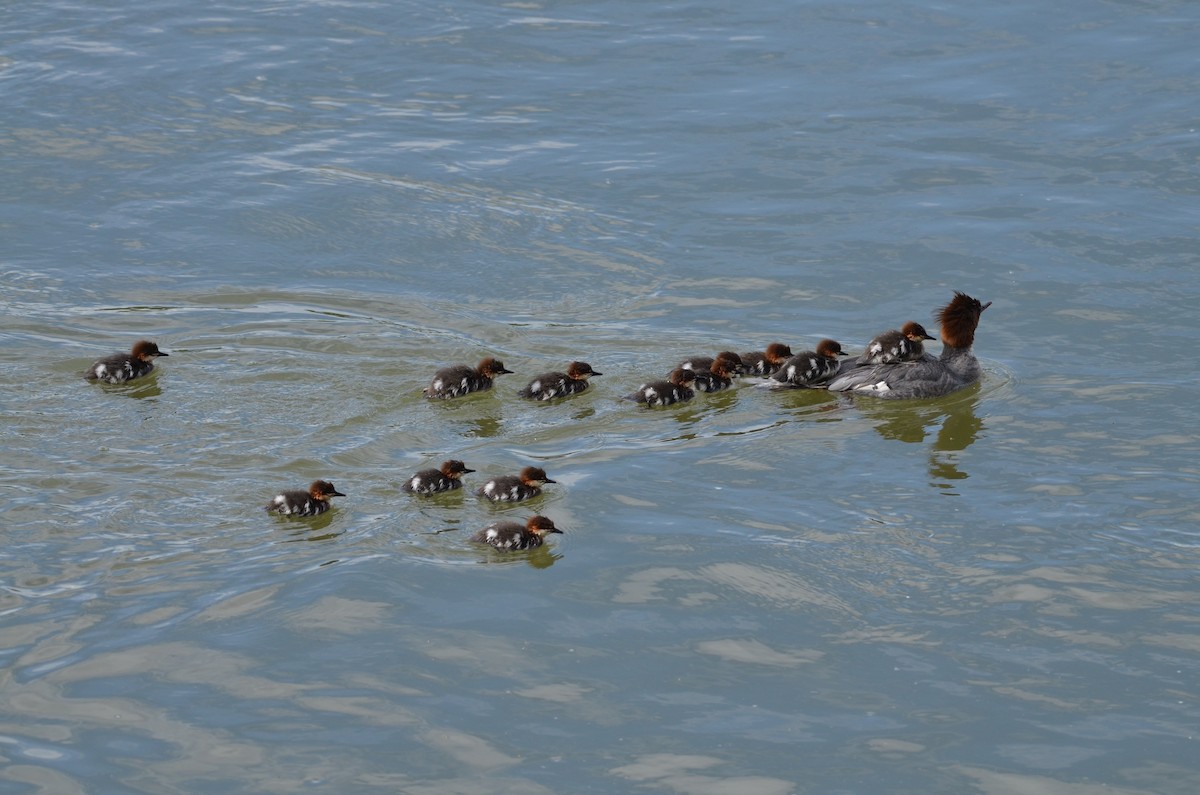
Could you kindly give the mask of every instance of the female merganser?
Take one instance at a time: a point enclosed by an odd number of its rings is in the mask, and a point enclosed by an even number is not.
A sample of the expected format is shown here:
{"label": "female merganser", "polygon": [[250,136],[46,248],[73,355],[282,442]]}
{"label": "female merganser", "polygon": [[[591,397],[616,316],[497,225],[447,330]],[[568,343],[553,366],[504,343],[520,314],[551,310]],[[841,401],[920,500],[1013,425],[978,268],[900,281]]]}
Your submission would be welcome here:
{"label": "female merganser", "polygon": [[780,385],[796,387],[812,387],[821,385],[838,373],[840,365],[838,357],[847,355],[842,349],[839,343],[830,339],[822,339],[814,351],[803,351],[787,360],[771,378]]}
{"label": "female merganser", "polygon": [[85,374],[86,379],[115,384],[123,383],[149,374],[154,369],[153,358],[169,356],[164,352],[160,351],[156,343],[148,340],[141,340],[134,344],[130,354],[118,353],[99,360],[92,364]]}
{"label": "female merganser", "polygon": [[677,365],[678,368],[689,369],[697,372],[710,371],[715,360],[719,358],[726,360],[729,366],[728,371],[731,376],[739,376],[745,374],[746,370],[741,358],[738,354],[731,351],[724,351],[719,353],[714,357],[692,357],[683,361]]}
{"label": "female merganser", "polygon": [[890,363],[850,368],[837,376],[828,385],[829,391],[854,392],[892,399],[936,397],[948,394],[976,382],[981,376],[981,367],[972,352],[974,336],[982,312],[991,305],[956,291],[953,299],[937,313],[943,347],[940,358],[927,354],[919,361]]}
{"label": "female merganser", "polygon": [[556,371],[544,373],[535,377],[529,384],[518,393],[520,397],[536,400],[549,400],[556,397],[576,394],[588,389],[588,377],[603,375],[596,371],[586,362],[575,361],[570,363],[565,373]]}
{"label": "female merganser", "polygon": [[626,396],[626,398],[653,407],[665,406],[692,399],[696,393],[689,385],[694,382],[696,375],[695,371],[678,368],[671,372],[669,380],[648,382],[640,386],[635,393]]}
{"label": "female merganser", "polygon": [[475,369],[465,365],[455,365],[438,370],[430,384],[423,391],[427,398],[449,399],[473,392],[492,389],[494,376],[514,372],[505,368],[501,361],[489,357],[482,360]]}
{"label": "female merganser", "polygon": [[265,506],[267,511],[285,515],[314,516],[326,512],[330,507],[330,498],[334,496],[347,496],[337,490],[331,482],[316,479],[310,486],[307,492],[302,490],[291,490],[280,493]]}
{"label": "female merganser", "polygon": [[496,502],[515,502],[538,496],[541,492],[541,485],[557,482],[548,477],[543,469],[527,465],[518,475],[511,475],[494,478],[475,491],[476,495]]}
{"label": "female merganser", "polygon": [[712,360],[709,370],[697,370],[692,387],[697,391],[709,393],[731,388],[733,384],[732,376],[742,368],[741,360],[736,354],[722,353]]}
{"label": "female merganser", "polygon": [[901,361],[915,361],[921,359],[924,354],[923,340],[937,340],[929,334],[922,325],[910,320],[901,329],[885,331],[874,337],[868,344],[863,354],[858,357],[856,364],[860,365],[875,364],[884,364]]}
{"label": "female merganser", "polygon": [[471,541],[490,545],[502,551],[533,549],[543,545],[545,535],[553,533],[562,533],[549,518],[540,515],[536,515],[529,518],[524,526],[515,522],[499,522],[489,525],[471,537]]}
{"label": "female merganser", "polygon": [[440,469],[427,469],[419,471],[403,484],[402,489],[407,492],[422,494],[433,494],[462,487],[461,475],[476,471],[466,467],[462,460],[448,460],[442,463]]}
{"label": "female merganser", "polygon": [[790,347],[781,343],[776,342],[768,345],[764,352],[753,352],[740,354],[740,358],[743,363],[746,374],[769,376],[778,370],[786,360],[793,356]]}

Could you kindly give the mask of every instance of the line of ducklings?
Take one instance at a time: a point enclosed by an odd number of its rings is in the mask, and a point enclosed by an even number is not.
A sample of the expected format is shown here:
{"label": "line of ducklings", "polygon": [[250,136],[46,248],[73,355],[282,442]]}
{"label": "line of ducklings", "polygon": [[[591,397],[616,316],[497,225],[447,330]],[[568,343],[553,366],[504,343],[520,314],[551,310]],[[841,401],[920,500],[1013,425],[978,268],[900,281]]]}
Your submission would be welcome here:
{"label": "line of ducklings", "polygon": [[[487,544],[503,551],[531,549],[541,546],[547,534],[562,533],[549,518],[535,514],[523,524],[515,522],[494,522],[472,536],[471,541]],[[527,466],[514,475],[505,475],[492,478],[473,491],[479,498],[497,503],[517,502],[540,496],[544,485],[554,482],[541,467]],[[344,496],[330,481],[316,480],[306,490],[288,490],[277,495],[265,506],[267,511],[287,516],[316,516],[329,510],[331,497]],[[459,459],[449,459],[439,467],[420,470],[407,479],[401,487],[407,493],[427,496],[455,490],[463,487],[462,476],[474,472]]]}
{"label": "line of ducklings", "polygon": [[[662,380],[647,381],[623,398],[651,406],[666,406],[692,399],[697,392],[715,392],[730,388],[738,376],[759,376],[765,379],[758,385],[768,387],[820,388],[841,371],[841,358],[847,355],[837,341],[823,338],[814,349],[794,353],[785,343],[773,342],[760,352],[736,353],[724,350],[713,357],[696,356],[683,360]],[[455,365],[439,369],[423,392],[428,399],[451,399],[475,392],[492,389],[496,376],[513,373],[501,361],[487,356],[477,366]],[[918,360],[924,355],[923,340],[936,340],[918,323],[911,321],[898,330],[890,330],[874,337],[854,365],[859,366]],[[550,371],[536,376],[517,394],[523,398],[542,401],[576,394],[588,389],[588,378],[603,375],[586,362],[574,361],[563,371]]]}
{"label": "line of ducklings", "polygon": [[[736,353],[726,350],[712,357],[691,357],[673,368],[665,380],[650,380],[623,398],[654,407],[666,406],[692,399],[697,391],[715,392],[731,388],[737,376],[758,376],[766,379],[759,386],[776,387],[819,388],[839,373],[845,352],[837,341],[823,338],[814,349],[793,353],[785,343],[773,342],[760,352]],[[429,399],[448,399],[491,389],[497,376],[512,373],[501,361],[488,356],[475,367],[456,365],[439,369],[422,393]],[[923,341],[935,339],[919,324],[911,321],[898,330],[890,330],[874,337],[856,362],[858,366],[917,360],[924,356]],[[561,532],[547,516],[533,515],[524,522],[494,522],[471,536],[471,541],[486,544],[503,551],[532,549],[542,546],[547,535]],[[130,354],[118,353],[95,362],[86,373],[87,379],[121,384],[149,374],[154,368],[153,360],[166,355],[151,341],[137,341]],[[603,375],[586,362],[574,361],[563,371],[550,371],[537,375],[517,394],[524,399],[542,401],[579,394],[588,388],[588,378]],[[276,495],[264,508],[275,514],[306,517],[319,515],[329,510],[331,497],[344,496],[331,482],[318,479],[305,490],[287,490]],[[527,466],[517,474],[493,478],[474,491],[478,497],[495,502],[517,502],[540,495],[543,484],[554,483],[540,467]],[[463,475],[475,472],[458,459],[449,459],[438,468],[418,471],[401,486],[408,493],[430,495],[461,488]]]}

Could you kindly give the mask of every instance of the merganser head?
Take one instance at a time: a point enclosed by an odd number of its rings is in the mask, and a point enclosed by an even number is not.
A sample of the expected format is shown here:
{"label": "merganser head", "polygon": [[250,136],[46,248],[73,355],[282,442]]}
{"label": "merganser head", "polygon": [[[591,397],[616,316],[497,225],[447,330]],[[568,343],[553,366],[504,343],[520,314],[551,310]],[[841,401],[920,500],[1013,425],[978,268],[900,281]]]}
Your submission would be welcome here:
{"label": "merganser head", "polygon": [[502,361],[489,357],[482,359],[478,366],[477,371],[482,376],[490,377],[501,374],[508,374],[514,372],[506,369]]}
{"label": "merganser head", "polygon": [[544,537],[546,534],[555,533],[562,534],[563,532],[555,527],[553,521],[546,517],[540,515],[536,515],[529,518],[526,524],[526,528],[540,537]]}
{"label": "merganser head", "polygon": [[984,303],[961,292],[956,291],[953,299],[937,313],[936,318],[941,326],[942,341],[945,346],[962,349],[969,348],[973,343],[975,332],[982,312],[991,305],[991,301]]}
{"label": "merganser head", "polygon": [[670,375],[668,380],[673,384],[679,386],[686,386],[694,382],[696,373],[690,369],[676,368]]}
{"label": "merganser head", "polygon": [[930,335],[922,325],[913,321],[906,322],[901,330],[902,335],[911,341],[936,340],[936,338]]}
{"label": "merganser head", "polygon": [[823,357],[836,360],[838,356],[843,356],[847,355],[842,349],[839,343],[831,339],[822,339],[816,349],[816,353]]}
{"label": "merganser head", "polygon": [[347,496],[336,490],[335,486],[330,482],[322,480],[316,480],[310,486],[309,493],[312,498],[319,501],[326,501],[333,496]]}
{"label": "merganser head", "polygon": [[[729,350],[718,353],[710,370],[715,374],[725,376],[743,375],[745,372],[745,367],[739,355]],[[723,368],[718,373],[718,367]]]}
{"label": "merganser head", "polygon": [[585,380],[590,377],[602,375],[602,373],[596,371],[586,362],[575,361],[570,363],[567,369],[567,374],[569,378],[576,380]]}
{"label": "merganser head", "polygon": [[445,476],[452,479],[457,479],[463,474],[470,473],[476,471],[466,467],[463,461],[459,460],[448,460],[443,462],[440,468],[440,472]]}
{"label": "merganser head", "polygon": [[776,342],[768,345],[764,353],[764,358],[773,364],[778,364],[783,362],[792,357],[792,352],[789,346]]}
{"label": "merganser head", "polygon": [[148,340],[142,340],[135,343],[132,348],[131,354],[132,358],[142,361],[148,361],[154,358],[164,356],[170,355],[160,351],[156,343]]}
{"label": "merganser head", "polygon": [[529,485],[539,485],[547,483],[556,483],[556,481],[550,479],[542,468],[529,466],[522,469],[518,476],[522,483]]}
{"label": "merganser head", "polygon": [[709,371],[712,375],[724,378],[728,378],[735,373],[734,364],[720,355],[714,359]]}

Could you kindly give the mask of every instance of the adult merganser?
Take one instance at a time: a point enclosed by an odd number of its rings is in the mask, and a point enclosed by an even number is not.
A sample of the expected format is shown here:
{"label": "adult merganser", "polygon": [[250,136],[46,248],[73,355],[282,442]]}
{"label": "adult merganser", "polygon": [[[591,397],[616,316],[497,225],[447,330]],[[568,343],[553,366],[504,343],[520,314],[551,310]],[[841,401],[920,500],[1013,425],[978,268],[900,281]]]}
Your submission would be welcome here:
{"label": "adult merganser", "polygon": [[991,306],[956,290],[952,300],[937,313],[943,347],[940,357],[927,354],[917,361],[858,366],[840,373],[827,385],[830,391],[866,394],[891,399],[938,397],[965,387],[979,380],[982,370],[972,351],[975,332],[982,312]]}

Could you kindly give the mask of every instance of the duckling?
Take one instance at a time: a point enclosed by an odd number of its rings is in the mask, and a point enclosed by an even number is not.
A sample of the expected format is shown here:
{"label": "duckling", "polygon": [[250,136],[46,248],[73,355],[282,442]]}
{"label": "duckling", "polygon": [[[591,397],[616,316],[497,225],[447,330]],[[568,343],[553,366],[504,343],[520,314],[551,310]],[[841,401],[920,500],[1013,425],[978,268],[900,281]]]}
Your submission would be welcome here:
{"label": "duckling", "polygon": [[489,357],[483,359],[475,369],[465,365],[456,365],[443,368],[437,371],[429,386],[422,391],[427,398],[449,399],[473,392],[492,389],[494,376],[514,372],[506,369],[502,361]]}
{"label": "duckling", "polygon": [[169,356],[164,352],[160,351],[156,343],[148,340],[141,340],[134,344],[129,354],[117,353],[101,359],[92,364],[85,374],[85,379],[113,384],[124,383],[147,375],[154,370],[153,358]]}
{"label": "duckling", "polygon": [[524,500],[541,495],[541,485],[557,482],[548,477],[545,471],[539,467],[527,466],[516,475],[501,476],[490,480],[475,491],[476,495],[492,501],[501,502],[512,502]]}
{"label": "duckling", "polygon": [[549,518],[540,515],[536,515],[529,518],[524,526],[515,522],[499,522],[489,525],[471,537],[471,541],[490,545],[502,551],[533,549],[542,546],[546,535],[554,533],[562,533]]}
{"label": "duckling", "polygon": [[476,471],[466,467],[462,460],[452,460],[444,461],[439,469],[427,469],[419,471],[404,483],[402,487],[405,492],[424,494],[432,494],[460,488],[463,484],[460,479],[463,474],[470,473]]}
{"label": "duckling", "polygon": [[337,490],[332,483],[324,480],[315,480],[307,490],[290,490],[282,492],[273,498],[265,507],[267,511],[283,515],[314,516],[328,511],[331,507],[330,498],[334,496],[347,496]]}

